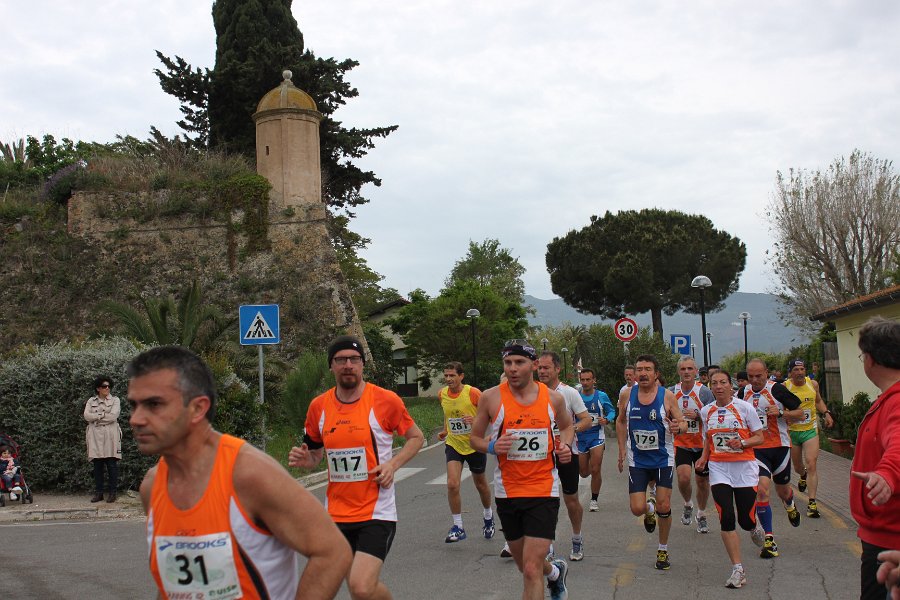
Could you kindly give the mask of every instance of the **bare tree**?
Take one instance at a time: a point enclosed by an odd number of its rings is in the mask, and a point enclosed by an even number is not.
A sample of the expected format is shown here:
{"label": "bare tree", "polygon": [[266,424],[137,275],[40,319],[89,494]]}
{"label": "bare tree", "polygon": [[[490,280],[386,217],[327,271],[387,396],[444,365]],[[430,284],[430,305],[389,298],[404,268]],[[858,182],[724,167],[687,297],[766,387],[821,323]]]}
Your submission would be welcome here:
{"label": "bare tree", "polygon": [[786,310],[782,316],[806,329],[810,328],[809,317],[825,308],[886,287],[890,282],[892,270],[897,268],[897,248],[900,241],[900,177],[894,172],[892,163],[855,150],[848,159],[838,157],[825,172],[790,169],[787,177],[778,171],[775,192],[766,213],[772,226],[775,242],[769,251],[767,261],[781,281],[776,290]]}

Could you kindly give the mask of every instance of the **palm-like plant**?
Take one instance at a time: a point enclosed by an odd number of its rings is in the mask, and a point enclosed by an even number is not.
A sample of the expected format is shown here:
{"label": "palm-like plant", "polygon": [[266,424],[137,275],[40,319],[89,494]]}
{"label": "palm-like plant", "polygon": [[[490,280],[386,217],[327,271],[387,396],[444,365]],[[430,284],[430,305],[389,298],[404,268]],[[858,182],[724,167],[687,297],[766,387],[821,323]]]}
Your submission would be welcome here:
{"label": "palm-like plant", "polygon": [[223,343],[223,336],[235,323],[237,317],[225,317],[216,306],[202,304],[202,293],[198,282],[194,280],[186,289],[177,303],[172,297],[143,299],[144,314],[129,305],[113,301],[102,302],[100,308],[118,320],[128,335],[148,345],[164,345],[175,344],[187,347],[199,353],[207,352],[215,349]]}

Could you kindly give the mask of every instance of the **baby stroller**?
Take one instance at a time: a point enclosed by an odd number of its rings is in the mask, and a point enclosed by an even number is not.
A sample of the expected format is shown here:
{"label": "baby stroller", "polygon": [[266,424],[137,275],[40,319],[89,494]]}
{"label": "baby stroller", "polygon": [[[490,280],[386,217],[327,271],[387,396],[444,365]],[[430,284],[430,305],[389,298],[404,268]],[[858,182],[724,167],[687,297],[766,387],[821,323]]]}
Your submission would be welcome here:
{"label": "baby stroller", "polygon": [[[0,477],[0,507],[5,506],[7,501],[7,496],[13,501],[20,500],[23,504],[28,503],[33,503],[33,495],[25,480],[23,470],[20,465],[17,469],[18,484],[14,483],[12,486],[8,486],[4,480]],[[20,446],[8,435],[4,433],[0,433],[0,447],[5,446],[9,448],[10,453],[13,458],[18,459],[20,454]],[[12,490],[17,486],[22,489],[19,493]]]}

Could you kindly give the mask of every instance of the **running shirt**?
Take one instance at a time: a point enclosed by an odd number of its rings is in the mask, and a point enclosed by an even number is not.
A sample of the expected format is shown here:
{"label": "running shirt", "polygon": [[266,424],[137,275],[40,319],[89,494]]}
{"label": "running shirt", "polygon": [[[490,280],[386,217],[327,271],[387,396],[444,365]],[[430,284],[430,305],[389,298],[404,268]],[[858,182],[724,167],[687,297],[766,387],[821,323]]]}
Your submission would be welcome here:
{"label": "running shirt", "polygon": [[[683,413],[687,410],[695,410],[699,411],[706,405],[714,401],[710,389],[696,381],[689,393],[684,393],[681,383],[675,385],[671,389],[675,396],[677,402]],[[703,447],[703,439],[700,419],[692,420],[686,418],[687,428],[686,433],[675,433],[674,442],[675,447],[690,448],[694,449]]]}
{"label": "running shirt", "polygon": [[306,439],[311,448],[324,446],[329,479],[326,504],[330,516],[337,523],[356,523],[375,519],[390,521],[397,521],[394,485],[383,489],[369,473],[376,466],[391,459],[394,432],[403,436],[414,423],[401,399],[393,392],[367,382],[359,400],[350,404],[340,402],[332,388],[312,401],[308,410],[305,427]]}
{"label": "running shirt", "polygon": [[235,492],[233,485],[233,471],[236,458],[244,441],[224,434],[220,438],[211,475],[204,494],[197,504],[186,510],[177,509],[168,496],[168,468],[165,458],[160,458],[151,492],[146,534],[150,552],[150,570],[162,598],[293,599],[297,591],[300,575],[300,556],[250,519]]}
{"label": "running shirt", "polygon": [[702,434],[706,444],[709,448],[710,485],[722,483],[734,487],[752,487],[758,485],[758,468],[753,448],[731,449],[726,442],[730,439],[745,440],[761,429],[762,425],[755,409],[749,403],[734,398],[728,405],[721,407],[714,403],[704,406],[701,412]]}
{"label": "running shirt", "polygon": [[559,481],[555,467],[552,429],[555,422],[555,412],[550,401],[549,390],[543,383],[537,382],[539,389],[535,402],[527,406],[518,402],[510,389],[507,381],[500,384],[500,406],[497,414],[488,426],[486,438],[494,440],[505,433],[515,433],[518,437],[507,454],[498,454],[494,477],[494,494],[496,498],[539,497],[559,497]]}
{"label": "running shirt", "polygon": [[448,432],[444,442],[462,455],[472,454],[475,450],[471,446],[470,442],[471,424],[467,424],[464,419],[465,416],[475,417],[481,393],[478,389],[465,384],[455,397],[446,386],[439,391],[439,396],[445,419],[445,430]]}
{"label": "running shirt", "polygon": [[598,422],[601,417],[605,418],[610,422],[614,421],[615,413],[615,408],[606,393],[596,389],[590,396],[581,395],[582,400],[591,419],[592,427],[585,431],[579,432],[576,434],[578,441],[586,441],[596,439],[605,440],[605,434],[604,427]]}
{"label": "running shirt", "polygon": [[799,407],[799,399],[785,388],[782,384],[769,380],[759,392],[755,392],[749,384],[744,389],[744,400],[751,403],[755,409],[765,432],[764,442],[755,448],[790,447],[791,444],[786,422],[784,418],[770,417],[766,414],[767,407],[771,405],[781,410],[793,410]]}
{"label": "running shirt", "polygon": [[802,385],[796,386],[791,379],[786,380],[784,384],[786,388],[800,399],[800,407],[803,411],[803,416],[801,420],[788,425],[789,431],[807,431],[817,429],[818,423],[816,405],[816,392],[807,377]]}
{"label": "running shirt", "polygon": [[[580,393],[572,387],[566,384],[559,382],[555,390],[563,396],[567,408],[574,425],[576,421],[576,415],[587,412],[587,409]],[[560,432],[554,420],[553,429],[554,439],[558,445],[560,439]],[[571,449],[573,454],[578,454],[577,443]]]}
{"label": "running shirt", "polygon": [[656,469],[674,466],[674,449],[673,438],[665,421],[666,414],[664,402],[666,388],[657,385],[657,394],[651,403],[647,405],[641,404],[638,398],[639,386],[631,387],[629,399],[626,405],[628,430],[627,455],[629,467]]}

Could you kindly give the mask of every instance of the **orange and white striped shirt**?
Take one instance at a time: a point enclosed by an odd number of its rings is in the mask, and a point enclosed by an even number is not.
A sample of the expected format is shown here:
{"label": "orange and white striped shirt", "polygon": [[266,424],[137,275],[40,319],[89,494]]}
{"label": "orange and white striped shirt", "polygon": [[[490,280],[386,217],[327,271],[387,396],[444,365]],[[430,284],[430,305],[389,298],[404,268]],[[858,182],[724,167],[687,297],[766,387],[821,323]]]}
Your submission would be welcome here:
{"label": "orange and white striped shirt", "polygon": [[255,524],[239,501],[233,486],[233,471],[236,458],[245,441],[223,434],[219,441],[214,464],[206,490],[198,503],[185,511],[176,508],[168,496],[168,467],[164,458],[160,459],[151,493],[147,525],[147,537],[150,553],[150,569],[162,597],[195,600],[214,598],[229,599],[295,599],[300,577],[300,556],[292,549],[284,545],[268,531]]}

